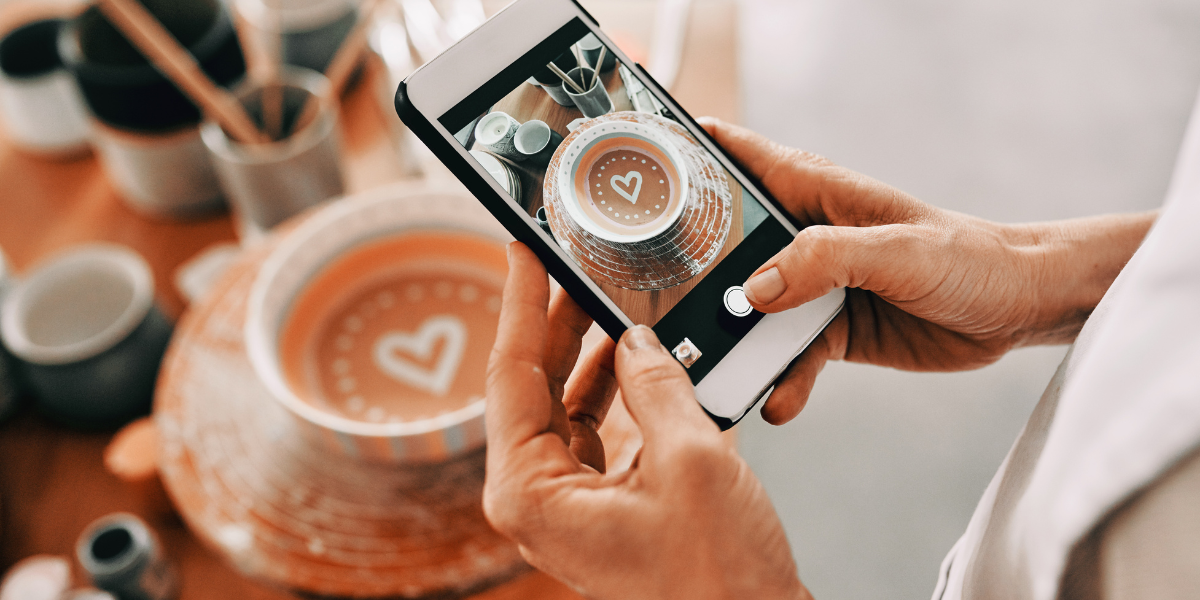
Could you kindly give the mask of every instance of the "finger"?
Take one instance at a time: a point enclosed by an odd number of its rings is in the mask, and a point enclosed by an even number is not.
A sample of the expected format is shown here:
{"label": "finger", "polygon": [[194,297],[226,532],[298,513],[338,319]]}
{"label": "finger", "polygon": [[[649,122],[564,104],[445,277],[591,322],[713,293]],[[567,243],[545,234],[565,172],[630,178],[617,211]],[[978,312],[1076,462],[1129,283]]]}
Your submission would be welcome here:
{"label": "finger", "polygon": [[549,327],[545,359],[546,375],[548,379],[552,397],[556,400],[561,400],[566,383],[574,368],[580,352],[583,337],[592,324],[592,318],[560,287],[551,296],[548,318]]}
{"label": "finger", "polygon": [[563,402],[570,424],[571,437],[570,446],[572,453],[582,462],[592,467],[601,473],[605,472],[606,463],[604,448],[598,432],[606,417],[617,389],[614,367],[615,342],[606,335],[601,342],[591,349],[569,381]]}
{"label": "finger", "polygon": [[758,310],[769,313],[790,309],[820,297],[836,288],[847,287],[866,289],[893,300],[905,300],[920,296],[921,291],[936,283],[931,277],[922,278],[913,276],[920,273],[936,275],[943,272],[937,264],[941,261],[932,248],[939,241],[925,229],[907,225],[886,225],[874,227],[811,226],[801,231],[789,245],[757,269],[743,286],[748,300]]}
{"label": "finger", "polygon": [[640,428],[647,447],[652,447],[679,437],[718,436],[719,429],[704,413],[696,401],[693,387],[682,365],[677,362],[659,342],[653,331],[647,327],[638,325],[628,330],[622,337],[615,354],[616,377],[625,403],[631,415]]}
{"label": "finger", "polygon": [[821,206],[820,198],[821,184],[835,165],[823,157],[783,146],[751,130],[709,117],[704,117],[699,122],[713,138],[741,167],[746,173],[763,184],[789,212],[806,224],[828,222]]}
{"label": "finger", "polygon": [[753,131],[714,119],[705,119],[705,127],[722,148],[738,162],[746,172],[762,183],[788,211],[804,225],[821,224],[865,226],[912,221],[929,216],[934,210],[913,197],[871,178],[842,167],[819,155],[783,146]]}
{"label": "finger", "polygon": [[760,411],[764,420],[774,425],[782,425],[793,419],[803,410],[810,396],[817,376],[829,360],[840,360],[844,358],[849,327],[848,314],[842,310],[811,344],[800,354],[777,384]]}
{"label": "finger", "polygon": [[509,271],[503,295],[503,300],[496,340],[488,365],[486,425],[490,462],[494,455],[502,459],[513,449],[549,430],[551,423],[551,399],[543,366],[547,335],[547,306],[549,291],[546,272],[532,252],[522,244],[513,243],[508,246]]}

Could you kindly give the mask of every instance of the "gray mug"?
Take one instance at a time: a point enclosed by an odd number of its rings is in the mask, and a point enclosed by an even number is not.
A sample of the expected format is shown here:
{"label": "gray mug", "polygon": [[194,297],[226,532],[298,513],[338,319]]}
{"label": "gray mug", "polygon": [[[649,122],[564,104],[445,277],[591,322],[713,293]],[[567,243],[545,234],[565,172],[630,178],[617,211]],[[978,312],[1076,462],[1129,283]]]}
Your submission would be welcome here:
{"label": "gray mug", "polygon": [[[599,58],[600,52],[603,46],[600,40],[593,34],[589,33],[578,42],[578,45],[588,66],[595,68],[596,62]],[[603,73],[610,71],[616,64],[616,55],[610,51],[606,51],[600,71]]]}
{"label": "gray mug", "polygon": [[584,67],[578,67],[567,73],[568,77],[580,85],[584,92],[577,94],[571,86],[566,86],[567,93],[586,118],[595,118],[611,112],[614,108],[611,99],[600,78],[596,77],[593,84],[594,70]]}
{"label": "gray mug", "polygon": [[[293,122],[300,118],[310,99],[319,104],[315,116],[309,122],[297,124],[299,129],[272,143],[249,145],[232,140],[216,122],[208,121],[202,127],[202,138],[215,166],[221,187],[237,216],[243,238],[253,238],[294,215],[329,198],[342,195],[345,189],[336,106],[328,101],[328,81],[322,74],[306,69],[290,67],[282,69],[281,119],[284,132],[292,129]],[[263,86],[258,82],[245,82],[233,92],[257,123],[263,123]]]}
{"label": "gray mug", "polygon": [[153,274],[144,259],[131,249],[111,244],[93,244],[78,247],[37,267],[5,297],[0,312],[0,335],[6,348],[18,359],[24,382],[35,396],[37,405],[45,414],[69,425],[89,429],[112,428],[149,412],[159,366],[172,333],[172,325],[155,305]]}
{"label": "gray mug", "polygon": [[542,168],[547,167],[554,153],[563,140],[563,136],[551,129],[545,122],[538,120],[532,120],[520,125],[514,137],[514,143],[516,150],[526,157],[532,164]]}

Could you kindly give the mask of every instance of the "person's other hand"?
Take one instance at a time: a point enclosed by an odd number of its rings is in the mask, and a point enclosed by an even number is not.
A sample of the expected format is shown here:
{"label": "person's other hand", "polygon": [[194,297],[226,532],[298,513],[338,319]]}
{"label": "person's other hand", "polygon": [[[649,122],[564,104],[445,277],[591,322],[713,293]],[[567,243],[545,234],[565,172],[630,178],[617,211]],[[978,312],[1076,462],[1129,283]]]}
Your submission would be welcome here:
{"label": "person's other hand", "polygon": [[[628,330],[617,345],[606,338],[568,381],[581,348],[581,337],[592,321],[561,289],[551,302],[546,272],[529,249],[517,242],[509,246],[509,270],[497,339],[488,367],[486,424],[488,443],[483,508],[491,525],[518,543],[523,556],[532,564],[592,599],[810,598],[799,581],[783,528],[759,481],[744,462],[720,437],[718,429],[697,404],[689,378],[647,327]],[[645,442],[632,467],[621,473],[605,474],[604,452],[597,432],[618,388]]]}
{"label": "person's other hand", "polygon": [[977,368],[993,362],[1017,345],[1070,342],[1092,309],[1137,247],[1152,222],[1154,214],[1126,215],[1018,226],[998,224],[930,206],[894,188],[837,165],[822,157],[778,145],[752,131],[711,119],[700,120],[705,129],[805,227],[789,246],[756,270],[744,285],[748,299],[757,310],[773,313],[793,308],[843,286],[848,289],[844,309],[789,368],[761,410],[765,420],[779,425],[794,418],[805,405],[817,374],[828,360],[848,360],[917,371],[951,371]]}

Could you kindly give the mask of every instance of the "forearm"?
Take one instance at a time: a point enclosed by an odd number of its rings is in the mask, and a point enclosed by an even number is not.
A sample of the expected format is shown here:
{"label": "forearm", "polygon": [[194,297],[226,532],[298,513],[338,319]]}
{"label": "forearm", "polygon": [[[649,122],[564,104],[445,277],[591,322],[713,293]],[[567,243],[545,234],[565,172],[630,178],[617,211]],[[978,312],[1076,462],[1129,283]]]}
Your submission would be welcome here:
{"label": "forearm", "polygon": [[1142,242],[1158,214],[1157,210],[1145,213],[1110,215],[1063,221],[1012,226],[1012,238],[1015,250],[1029,262],[1032,279],[1029,299],[1031,308],[1024,328],[1023,345],[1060,344],[1072,342],[1095,307]]}

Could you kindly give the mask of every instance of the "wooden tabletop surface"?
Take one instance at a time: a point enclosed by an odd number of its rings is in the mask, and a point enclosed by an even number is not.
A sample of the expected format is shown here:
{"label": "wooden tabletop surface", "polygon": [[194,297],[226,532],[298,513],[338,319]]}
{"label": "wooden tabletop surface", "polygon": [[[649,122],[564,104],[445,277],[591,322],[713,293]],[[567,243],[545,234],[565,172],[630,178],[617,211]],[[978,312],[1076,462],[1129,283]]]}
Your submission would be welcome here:
{"label": "wooden tabletop surface", "polygon": [[[290,594],[244,579],[192,536],[175,515],[148,507],[137,490],[127,487],[104,469],[102,455],[114,432],[82,432],[65,429],[27,409],[0,426],[0,572],[24,557],[36,554],[69,555],[85,524],[109,512],[126,511],[141,515],[159,532],[169,557],[181,568],[182,600],[233,598],[252,600],[293,598]],[[211,244],[236,239],[228,216],[185,222],[151,220],[132,211],[120,199],[93,156],[61,163],[15,151],[0,131],[0,245],[18,274],[48,256],[80,243],[103,240],[129,246],[145,256],[153,268],[159,301],[169,315],[176,318],[186,309],[186,301],[172,285],[178,266]],[[698,0],[690,15],[683,62],[672,93],[695,115],[714,115],[731,121],[738,118],[738,80],[736,68],[736,4],[730,0]],[[345,98],[341,112],[349,192],[360,191],[400,177],[386,120],[397,118],[376,101],[375,87],[383,73],[371,68]],[[653,27],[654,3],[635,0],[597,0],[585,3],[600,22],[631,55],[645,56]],[[540,599],[577,598],[564,586],[541,573],[534,572],[472,598],[487,599]],[[0,7],[0,30],[6,30],[31,15],[56,9],[52,3],[15,0]]]}

